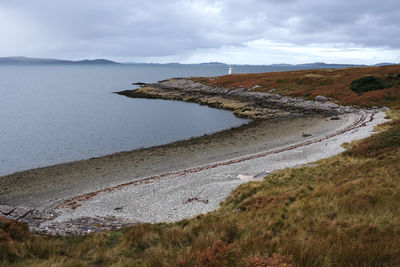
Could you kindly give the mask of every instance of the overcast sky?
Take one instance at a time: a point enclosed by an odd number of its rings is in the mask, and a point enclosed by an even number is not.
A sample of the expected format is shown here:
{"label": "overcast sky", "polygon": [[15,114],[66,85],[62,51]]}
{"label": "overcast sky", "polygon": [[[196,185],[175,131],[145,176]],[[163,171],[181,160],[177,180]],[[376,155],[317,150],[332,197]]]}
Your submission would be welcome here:
{"label": "overcast sky", "polygon": [[172,62],[191,63],[215,61],[238,64],[303,63],[321,61],[332,63],[357,63],[372,64],[380,62],[400,62],[400,4],[398,0],[225,0],[218,1],[206,0],[115,0],[109,1],[93,0],[0,0],[0,56],[23,56],[67,59],[104,58],[125,62]]}

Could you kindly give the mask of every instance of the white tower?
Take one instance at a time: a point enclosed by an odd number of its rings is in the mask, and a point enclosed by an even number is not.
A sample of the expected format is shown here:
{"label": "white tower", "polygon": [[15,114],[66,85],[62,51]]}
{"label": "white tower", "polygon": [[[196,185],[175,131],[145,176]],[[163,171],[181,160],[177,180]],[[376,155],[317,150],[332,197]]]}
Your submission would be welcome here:
{"label": "white tower", "polygon": [[229,66],[228,73],[228,75],[232,74],[232,66]]}

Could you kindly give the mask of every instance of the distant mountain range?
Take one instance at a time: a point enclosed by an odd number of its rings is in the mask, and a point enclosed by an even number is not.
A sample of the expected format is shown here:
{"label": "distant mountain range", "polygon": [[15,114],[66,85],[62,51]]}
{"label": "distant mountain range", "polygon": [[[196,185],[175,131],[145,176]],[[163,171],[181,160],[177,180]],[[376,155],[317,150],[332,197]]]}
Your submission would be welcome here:
{"label": "distant mountain range", "polygon": [[0,64],[119,64],[119,63],[112,61],[104,59],[84,60],[75,61],[69,60],[49,59],[41,58],[17,57],[0,57]]}
{"label": "distant mountain range", "polygon": [[373,65],[376,66],[384,66],[393,65],[397,65],[400,63],[390,63],[382,62],[384,63],[380,63]]}
{"label": "distant mountain range", "polygon": [[[322,62],[317,62],[313,63],[293,64],[282,63],[266,65],[263,66],[269,66],[288,67],[292,66],[319,67],[354,67],[373,66],[382,66],[393,65],[397,65],[400,63],[386,63],[386,62],[373,65],[355,64],[334,64]],[[209,62],[207,63],[201,63],[199,64],[206,65],[227,65],[229,64],[218,62]],[[233,66],[237,65],[241,65],[239,64],[232,64]]]}
{"label": "distant mountain range", "polygon": [[[149,65],[154,65],[152,64],[160,65],[160,63],[136,63],[132,62],[120,63],[104,59],[100,59],[88,60],[89,59],[75,61],[69,60],[52,59],[42,58],[16,57],[0,57],[0,64],[11,64],[26,65],[41,64],[76,64],[93,65],[97,64],[101,65],[106,64],[125,64],[140,65],[144,64]],[[332,64],[321,62],[314,62],[316,63],[294,64],[290,64],[282,63],[278,64],[262,65],[257,66],[265,66],[288,67],[309,67],[314,69],[317,68],[340,68],[353,67],[374,66],[378,66],[397,65],[400,63],[386,63],[386,62],[373,65],[367,65],[345,64]],[[187,65],[227,65],[229,64],[218,62],[205,62],[207,63],[191,64]],[[180,63],[166,63],[165,65],[180,65]],[[236,66],[240,64],[233,64],[231,65]]]}
{"label": "distant mountain range", "polygon": [[304,66],[315,66],[315,65],[319,66],[323,65],[334,66],[352,66],[356,67],[369,66],[382,66],[395,65],[399,65],[399,63],[389,63],[385,62],[372,65],[354,64],[332,64],[321,62],[315,62],[317,63],[313,63],[299,64],[298,67],[299,65]]}
{"label": "distant mountain range", "polygon": [[201,63],[199,64],[206,65],[227,65],[229,64],[218,62],[207,62],[205,63]]}

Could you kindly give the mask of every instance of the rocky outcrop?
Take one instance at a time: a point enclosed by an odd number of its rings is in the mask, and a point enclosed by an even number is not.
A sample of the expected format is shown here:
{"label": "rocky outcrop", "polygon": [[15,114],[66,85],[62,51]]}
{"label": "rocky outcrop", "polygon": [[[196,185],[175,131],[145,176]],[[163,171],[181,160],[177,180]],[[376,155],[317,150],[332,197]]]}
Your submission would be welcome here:
{"label": "rocky outcrop", "polygon": [[218,108],[230,110],[239,117],[255,119],[260,119],[282,117],[292,117],[316,114],[330,116],[334,116],[345,113],[355,112],[356,108],[340,106],[324,98],[317,101],[309,101],[299,98],[287,97],[276,94],[258,92],[254,92],[251,88],[227,88],[214,86],[210,86],[188,79],[179,78],[181,79],[171,79],[152,84],[147,84],[136,90],[127,90],[116,93],[135,98],[144,98],[176,100],[191,102]]}
{"label": "rocky outcrop", "polygon": [[14,220],[22,221],[28,224],[30,231],[34,233],[56,235],[62,235],[64,236],[69,235],[86,234],[94,232],[110,230],[115,230],[125,226],[137,224],[137,221],[118,218],[112,216],[104,217],[82,217],[61,222],[57,221],[58,213],[52,209],[53,210],[35,209],[21,206],[15,207],[7,205],[0,205],[0,216]]}

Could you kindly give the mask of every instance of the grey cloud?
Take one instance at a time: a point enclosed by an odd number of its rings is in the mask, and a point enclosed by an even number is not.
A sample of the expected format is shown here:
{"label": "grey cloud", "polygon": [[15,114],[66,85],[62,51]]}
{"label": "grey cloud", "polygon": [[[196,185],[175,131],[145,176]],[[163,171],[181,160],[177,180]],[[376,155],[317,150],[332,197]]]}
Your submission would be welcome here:
{"label": "grey cloud", "polygon": [[[46,0],[15,0],[0,2],[0,11],[8,12],[12,10],[24,17],[24,21],[31,21],[38,30],[35,36],[28,40],[32,45],[31,52],[46,55],[61,55],[68,57],[104,56],[109,57],[133,57],[170,56],[182,53],[188,53],[197,49],[218,48],[225,46],[242,46],[246,42],[261,39],[265,39],[274,42],[285,42],[297,45],[320,44],[345,44],[372,47],[386,46],[396,49],[400,48],[400,24],[398,2],[394,0],[383,0],[379,2],[368,0],[339,0],[331,1],[309,0],[251,0],[247,1],[229,0],[214,1],[210,0],[137,1],[119,0],[108,1],[88,0],[84,1],[72,0],[68,1]],[[15,52],[25,53],[27,44],[16,43],[21,40],[7,35],[1,38],[11,43]],[[25,25],[21,23],[19,32],[23,34]]]}

